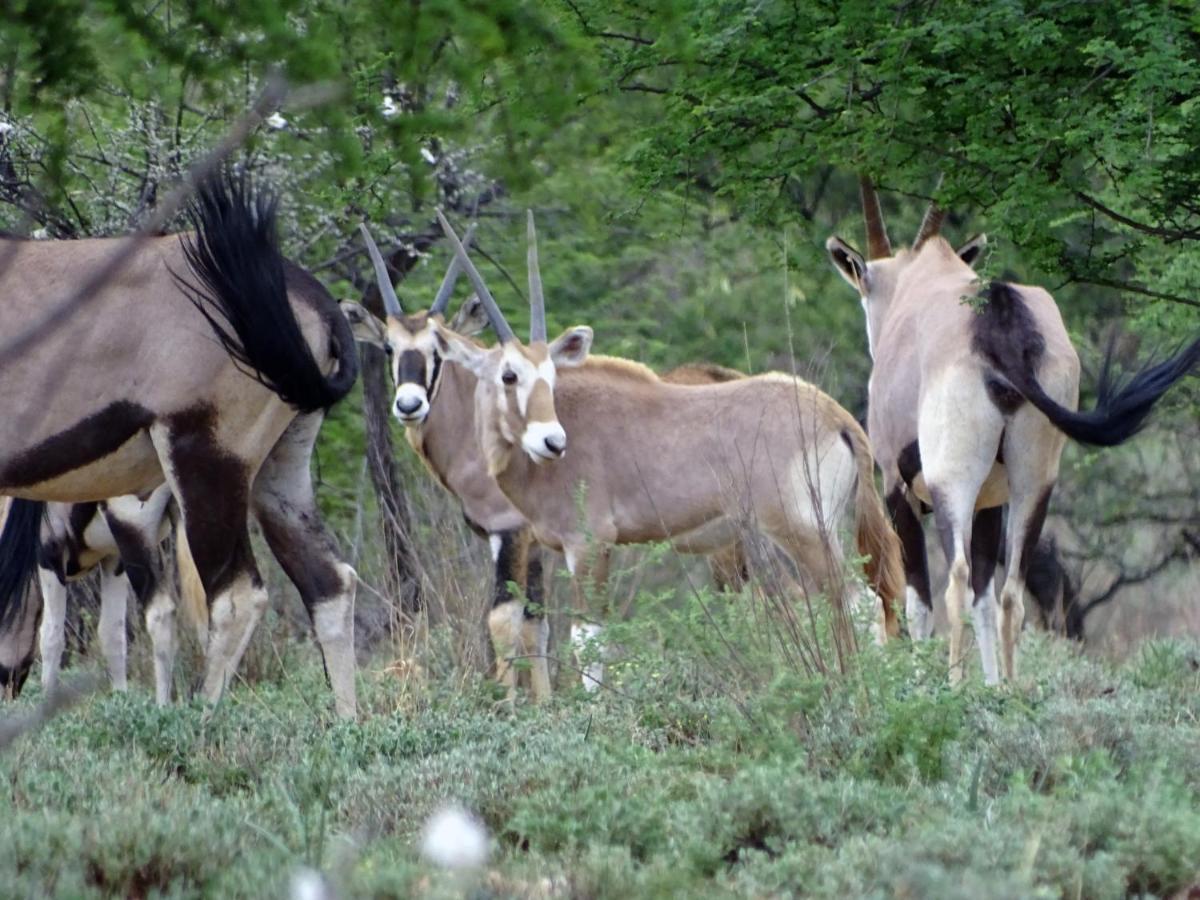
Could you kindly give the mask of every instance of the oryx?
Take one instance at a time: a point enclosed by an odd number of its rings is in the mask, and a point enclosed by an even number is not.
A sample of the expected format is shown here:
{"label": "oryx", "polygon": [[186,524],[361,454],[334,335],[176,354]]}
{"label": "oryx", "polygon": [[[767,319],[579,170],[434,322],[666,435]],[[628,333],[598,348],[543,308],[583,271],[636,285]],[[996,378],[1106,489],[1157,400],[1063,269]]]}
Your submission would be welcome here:
{"label": "oryx", "polygon": [[[548,628],[541,605],[543,598],[541,561],[525,518],[506,498],[487,471],[475,446],[473,423],[475,376],[459,365],[445,362],[434,333],[441,326],[461,268],[454,258],[429,309],[405,314],[381,254],[364,225],[361,230],[373,263],[387,318],[382,323],[356,302],[341,303],[358,339],[384,349],[389,357],[395,386],[394,413],[406,429],[406,438],[440,483],[461,502],[464,517],[472,529],[488,538],[494,565],[493,600],[488,622],[496,659],[498,680],[514,695],[517,673],[510,660],[515,656],[529,656],[532,689],[536,700],[548,699],[551,689],[547,659]],[[467,301],[451,328],[466,337],[480,329],[478,301]],[[511,581],[523,586],[529,603],[517,603],[508,587]]]}
{"label": "oryx", "polygon": [[[394,414],[406,427],[407,439],[442,485],[459,499],[471,528],[489,539],[494,563],[493,602],[487,623],[497,662],[497,679],[514,695],[517,671],[509,662],[513,657],[528,659],[535,700],[547,699],[550,689],[547,655],[548,631],[542,608],[543,591],[540,553],[524,516],[515,508],[489,474],[476,440],[474,399],[477,376],[455,362],[442,359],[433,336],[434,323],[442,321],[461,268],[454,256],[429,311],[405,314],[381,255],[364,225],[362,231],[373,262],[387,317],[382,323],[355,301],[341,303],[358,339],[383,349],[389,354],[395,386]],[[745,563],[739,542],[712,555],[709,561],[719,587],[736,587],[745,580]],[[663,376],[664,380],[686,383],[711,383],[743,377],[741,373],[710,364],[683,365]],[[486,313],[476,297],[465,302],[448,329],[468,338],[487,325]],[[517,604],[508,588],[509,581],[524,585],[529,603]],[[463,239],[468,247],[473,233],[470,229]]]}
{"label": "oryx", "polygon": [[[872,458],[865,434],[851,416],[828,396],[797,378],[775,374],[695,386],[665,383],[646,367],[615,358],[584,365],[592,340],[592,329],[578,325],[548,343],[532,216],[529,222],[530,342],[522,345],[508,325],[463,246],[442,216],[442,225],[487,312],[500,344],[487,350],[439,325],[433,332],[441,354],[470,370],[478,379],[474,398],[476,434],[490,475],[530,523],[538,542],[564,553],[575,587],[577,608],[584,608],[589,546],[670,540],[683,551],[707,553],[732,543],[746,522],[775,540],[819,588],[838,593],[842,562],[838,528],[845,514],[852,511],[860,551],[869,556],[868,579],[880,594],[886,632],[894,635],[898,626],[891,604],[902,589],[900,549],[874,487]],[[576,643],[598,636],[599,625],[572,629]],[[598,683],[602,671],[594,666],[588,676]]]}
{"label": "oryx", "polygon": [[[57,683],[65,641],[67,583],[81,579],[98,566],[101,572],[98,636],[114,689],[126,689],[126,607],[130,587],[144,616],[152,647],[156,700],[161,706],[170,702],[175,650],[175,599],[161,567],[158,547],[177,523],[178,513],[168,486],[164,483],[145,500],[129,495],[96,503],[48,504],[38,552],[38,572],[43,604],[40,632],[41,682],[47,691]],[[207,611],[204,595],[182,529],[176,531],[175,550],[183,610],[194,626],[202,647],[207,642]]]}
{"label": "oryx", "polygon": [[984,243],[981,235],[955,251],[939,234],[943,214],[931,204],[911,249],[892,251],[873,184],[865,176],[860,182],[869,247],[866,259],[842,239],[831,236],[826,245],[836,269],[861,295],[873,365],[869,385],[868,429],[884,479],[887,504],[904,546],[910,626],[919,637],[931,633],[931,601],[921,517],[931,507],[951,574],[944,599],[950,623],[951,678],[962,677],[964,626],[962,614],[970,586],[985,680],[999,681],[996,659],[996,601],[992,585],[1001,538],[1001,507],[1007,503],[1007,573],[1000,599],[1001,662],[1006,677],[1015,675],[1015,646],[1024,615],[1025,580],[1031,550],[1038,542],[1066,437],[1103,446],[1118,444],[1137,432],[1157,399],[1200,358],[1200,341],[1179,355],[1142,372],[1120,388],[1113,384],[1105,363],[1095,411],[1077,413],[1080,364],[1053,298],[1042,288],[993,281],[979,310],[967,301],[981,291],[972,267]]}
{"label": "oryx", "polygon": [[[165,481],[180,504],[184,527],[211,609],[204,692],[211,701],[220,697],[268,600],[250,548],[247,515],[254,512],[271,549],[301,594],[312,616],[339,715],[355,714],[353,623],[354,571],[338,558],[335,542],[322,523],[313,498],[308,461],[326,408],[349,392],[357,375],[357,356],[349,326],[329,294],[310,274],[282,257],[277,246],[275,201],[252,190],[245,178],[223,173],[202,182],[190,208],[194,232],[146,239],[123,268],[53,332],[0,366],[0,493],[17,497],[0,540],[0,559],[19,564],[5,567],[0,603],[10,607],[32,572],[43,501],[84,502],[128,494],[146,496]],[[21,335],[75,285],[86,281],[123,246],[120,240],[0,242],[0,335]]]}

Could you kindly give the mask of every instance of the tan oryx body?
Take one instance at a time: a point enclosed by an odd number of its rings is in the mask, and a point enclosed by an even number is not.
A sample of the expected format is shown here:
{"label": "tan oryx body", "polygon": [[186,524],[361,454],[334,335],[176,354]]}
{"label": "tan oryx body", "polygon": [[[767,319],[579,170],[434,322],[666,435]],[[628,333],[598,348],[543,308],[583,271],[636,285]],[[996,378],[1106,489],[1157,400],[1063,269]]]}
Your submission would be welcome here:
{"label": "tan oryx body", "polygon": [[[204,693],[216,701],[231,677],[267,599],[250,548],[247,515],[254,512],[270,545],[311,611],[340,714],[355,713],[352,626],[354,572],[337,558],[335,545],[316,514],[308,465],[325,408],[349,391],[358,370],[352,335],[331,297],[311,275],[280,257],[274,239],[274,205],[229,175],[202,184],[193,207],[194,235],[153,238],[135,251],[127,265],[45,338],[0,365],[0,492],[31,501],[90,502],[129,493],[145,497],[165,481],[178,500],[196,565],[212,608]],[[0,243],[0,335],[20,335],[112,257],[119,240]],[[20,534],[6,530],[0,555],[21,555],[24,575],[39,513],[22,513]],[[0,596],[11,605],[12,590]]]}
{"label": "tan oryx body", "polygon": [[901,588],[899,547],[873,486],[873,466],[865,434],[849,414],[816,388],[790,376],[767,375],[708,385],[668,384],[640,364],[605,357],[584,362],[591,340],[591,329],[575,328],[547,344],[531,222],[530,274],[533,320],[529,345],[517,341],[448,225],[447,231],[500,337],[500,345],[487,351],[443,328],[437,332],[444,354],[476,374],[475,428],[488,471],[532,527],[537,541],[564,553],[579,592],[593,574],[588,571],[589,547],[668,540],[688,552],[709,553],[733,544],[747,524],[775,539],[820,590],[837,590],[842,560],[838,528],[851,513],[860,547],[871,559],[867,572],[881,595],[889,634],[897,627],[890,603]]}
{"label": "tan oryx body", "polygon": [[950,570],[945,599],[950,625],[951,677],[962,677],[964,631],[963,612],[971,592],[985,680],[997,682],[995,568],[1000,549],[1002,506],[1007,504],[1007,573],[999,604],[1000,659],[1006,677],[1015,673],[1015,643],[1023,620],[1025,579],[1031,554],[1040,534],[1066,436],[1105,446],[1120,442],[1136,432],[1156,399],[1194,363],[1197,347],[1138,376],[1119,391],[1101,389],[1102,406],[1092,413],[1077,413],[1080,364],[1053,298],[1039,287],[994,282],[979,307],[980,286],[971,267],[983,245],[980,237],[956,251],[938,234],[942,214],[931,208],[912,249],[891,250],[873,188],[864,178],[863,196],[868,232],[869,260],[837,237],[826,242],[835,266],[862,296],[873,363],[870,379],[868,429],[884,479],[888,506],[903,543],[909,584],[907,610],[916,637],[928,636],[932,622],[921,514],[931,507]]}

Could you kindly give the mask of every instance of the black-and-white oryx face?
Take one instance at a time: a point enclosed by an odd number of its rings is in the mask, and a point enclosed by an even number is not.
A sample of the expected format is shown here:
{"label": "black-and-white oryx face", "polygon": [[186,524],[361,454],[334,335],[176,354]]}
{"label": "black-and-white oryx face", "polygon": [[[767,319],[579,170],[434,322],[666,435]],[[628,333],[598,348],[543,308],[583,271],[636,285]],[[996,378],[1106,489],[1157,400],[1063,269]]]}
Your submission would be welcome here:
{"label": "black-and-white oryx face", "polygon": [[389,357],[395,388],[393,414],[405,425],[421,424],[427,417],[440,374],[443,359],[437,345],[435,328],[442,316],[421,312],[414,315],[398,317],[388,316],[383,348]]}

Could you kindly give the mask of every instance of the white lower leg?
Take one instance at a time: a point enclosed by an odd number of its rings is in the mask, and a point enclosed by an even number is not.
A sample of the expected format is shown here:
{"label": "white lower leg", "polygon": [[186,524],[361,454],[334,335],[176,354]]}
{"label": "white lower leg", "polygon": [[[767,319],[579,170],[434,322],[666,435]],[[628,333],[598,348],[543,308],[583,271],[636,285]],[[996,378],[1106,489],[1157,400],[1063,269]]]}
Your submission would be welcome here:
{"label": "white lower leg", "polygon": [[513,664],[514,658],[523,655],[521,628],[524,613],[522,605],[516,601],[511,600],[494,607],[488,617],[488,627],[496,663],[496,681],[505,687],[509,701],[515,701],[517,685],[517,672]]}
{"label": "white lower leg", "polygon": [[976,595],[973,607],[974,630],[979,647],[985,683],[992,686],[999,682],[999,675],[997,657],[997,612],[993,581],[989,582],[986,592]]}
{"label": "white lower leg", "polygon": [[548,656],[549,624],[543,616],[534,618],[524,618],[522,628],[524,652],[531,660],[531,686],[535,702],[544,702],[551,697],[551,684],[549,675]]}
{"label": "white lower leg", "polygon": [[945,601],[950,633],[949,664],[950,681],[953,685],[961,681],[965,673],[964,645],[965,641],[965,624],[963,620],[963,613],[969,591],[969,567],[964,557],[957,557],[951,565],[945,596]]}
{"label": "white lower leg", "polygon": [[1014,574],[1007,578],[1001,594],[1000,609],[1000,627],[1002,646],[1001,661],[1004,677],[1011,679],[1015,678],[1017,673],[1017,655],[1016,646],[1024,619],[1024,605],[1023,600],[1024,586],[1019,577]]}
{"label": "white lower leg", "polygon": [[175,620],[175,603],[170,593],[160,587],[153,595],[146,612],[146,625],[152,646],[153,654],[156,702],[161,706],[169,705],[171,698],[172,678],[176,647]]}
{"label": "white lower leg", "polygon": [[585,690],[593,692],[603,685],[604,675],[604,647],[602,635],[603,631],[602,626],[589,623],[574,623],[571,628],[571,643],[582,671],[582,680]]}
{"label": "white lower leg", "polygon": [[206,652],[206,671],[203,688],[205,698],[212,703],[216,703],[220,698],[226,686],[227,674],[227,660],[232,654],[238,636],[234,633],[237,622],[234,606],[234,588],[231,586],[220,593],[211,604],[209,612],[209,637]]}
{"label": "white lower leg", "polygon": [[269,603],[269,596],[263,586],[251,586],[245,597],[245,601],[237,606],[238,617],[237,630],[237,639],[232,652],[227,661],[226,683],[232,682],[249,643],[264,612]]}
{"label": "white lower leg", "polygon": [[932,609],[921,599],[916,589],[911,586],[906,586],[905,605],[906,616],[911,640],[926,640],[932,636],[934,620]]}
{"label": "white lower leg", "polygon": [[65,643],[66,588],[51,571],[39,568],[38,572],[43,599],[43,616],[40,628],[41,680],[44,690],[49,691],[57,687]]}
{"label": "white lower leg", "polygon": [[123,691],[127,688],[126,665],[127,644],[126,627],[126,617],[128,594],[128,581],[123,575],[118,575],[107,563],[102,569],[100,608],[98,629],[101,648],[106,661],[112,684],[114,690]]}
{"label": "white lower leg", "polygon": [[313,610],[314,627],[324,658],[326,670],[334,695],[336,713],[343,718],[354,718],[357,713],[355,678],[356,664],[354,640],[354,599],[357,582],[357,576],[353,568],[344,563],[337,563],[345,589],[343,595],[320,602]]}

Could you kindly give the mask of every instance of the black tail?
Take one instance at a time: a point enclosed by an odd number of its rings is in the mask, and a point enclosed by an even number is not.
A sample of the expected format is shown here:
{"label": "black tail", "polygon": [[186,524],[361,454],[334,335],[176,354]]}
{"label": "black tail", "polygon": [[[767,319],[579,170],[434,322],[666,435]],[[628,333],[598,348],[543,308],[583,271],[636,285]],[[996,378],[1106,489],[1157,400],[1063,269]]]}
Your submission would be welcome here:
{"label": "black tail", "polygon": [[276,231],[277,198],[266,192],[254,193],[247,176],[222,170],[200,184],[187,212],[196,235],[181,238],[187,263],[203,290],[180,281],[190,299],[209,323],[223,347],[247,374],[253,377],[299,411],[308,412],[329,407],[348,393],[358,373],[357,355],[350,327],[329,297],[328,310],[322,310],[338,360],[338,370],[328,379],[321,371],[297,321],[288,297],[284,259],[279,250]]}
{"label": "black tail", "polygon": [[1144,425],[1154,405],[1172,385],[1191,372],[1200,360],[1200,340],[1195,341],[1167,360],[1147,365],[1128,380],[1115,376],[1112,365],[1114,347],[1110,344],[1105,356],[1097,388],[1097,403],[1092,411],[1076,412],[1060,405],[1045,393],[1034,374],[1044,347],[1044,341],[1033,325],[1032,317],[1019,292],[1004,282],[994,282],[975,334],[975,346],[1006,380],[1058,428],[1074,440],[1097,446],[1115,446],[1135,435]]}
{"label": "black tail", "polygon": [[45,510],[45,502],[12,498],[0,537],[0,629],[8,627],[21,609],[36,568],[40,537],[40,529]]}

